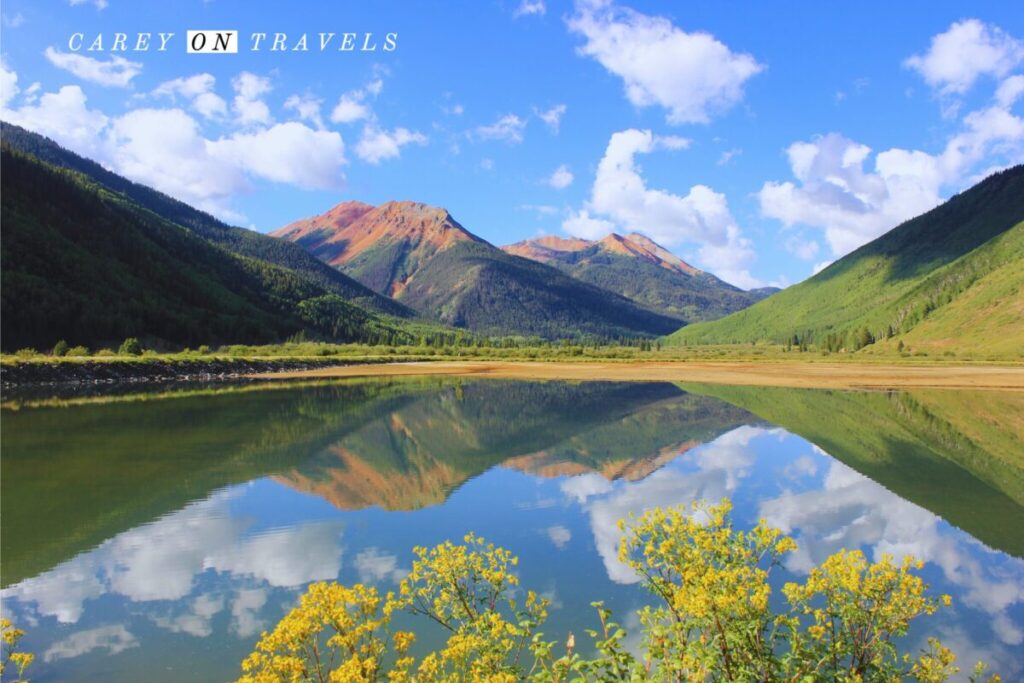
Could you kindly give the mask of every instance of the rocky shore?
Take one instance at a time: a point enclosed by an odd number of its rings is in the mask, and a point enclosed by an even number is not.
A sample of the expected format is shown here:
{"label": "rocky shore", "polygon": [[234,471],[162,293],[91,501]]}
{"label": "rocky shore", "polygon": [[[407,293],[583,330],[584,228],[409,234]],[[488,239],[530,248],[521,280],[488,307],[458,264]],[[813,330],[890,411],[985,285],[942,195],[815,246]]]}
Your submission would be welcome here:
{"label": "rocky shore", "polygon": [[257,359],[131,360],[68,362],[29,362],[0,365],[0,384],[4,388],[56,385],[134,383],[193,381],[208,381],[241,378],[247,376],[267,372],[312,370],[335,366],[352,364],[352,360],[326,359],[294,360]]}

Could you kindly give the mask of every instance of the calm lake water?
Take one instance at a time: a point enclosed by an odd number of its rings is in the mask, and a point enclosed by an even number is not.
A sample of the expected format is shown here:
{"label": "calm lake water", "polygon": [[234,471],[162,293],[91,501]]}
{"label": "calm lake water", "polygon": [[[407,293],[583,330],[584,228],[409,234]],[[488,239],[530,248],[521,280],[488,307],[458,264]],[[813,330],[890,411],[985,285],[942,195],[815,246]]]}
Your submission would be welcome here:
{"label": "calm lake water", "polygon": [[927,562],[922,573],[936,594],[951,593],[955,606],[919,621],[909,637],[912,649],[935,633],[969,665],[980,658],[993,663],[1008,682],[1024,677],[1024,394],[991,392],[851,392],[647,383],[460,381],[433,378],[211,389],[53,407],[8,408],[2,412],[2,601],[4,614],[28,631],[23,645],[38,656],[29,676],[34,681],[228,681],[258,637],[292,606],[305,585],[317,580],[362,581],[391,589],[411,564],[413,545],[430,545],[474,531],[520,555],[521,581],[553,600],[546,632],[556,638],[594,625],[590,602],[602,598],[628,626],[636,623],[629,615],[648,600],[632,573],[616,560],[617,519],[649,507],[732,497],[739,526],[752,526],[761,515],[794,536],[800,545],[774,581],[793,580],[838,549],[860,547],[870,556],[911,553]]}

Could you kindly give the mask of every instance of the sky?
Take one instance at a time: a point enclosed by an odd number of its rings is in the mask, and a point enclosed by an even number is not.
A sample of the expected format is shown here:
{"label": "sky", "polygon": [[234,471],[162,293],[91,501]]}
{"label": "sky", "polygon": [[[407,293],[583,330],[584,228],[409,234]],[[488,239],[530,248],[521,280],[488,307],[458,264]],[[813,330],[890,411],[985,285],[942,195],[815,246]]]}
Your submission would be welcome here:
{"label": "sky", "polygon": [[[0,118],[35,130],[133,180],[150,185],[230,222],[266,232],[352,199],[373,203],[408,199],[445,207],[465,228],[499,246],[546,234],[597,239],[611,232],[642,232],[695,265],[743,288],[794,284],[910,217],[918,215],[998,169],[1024,161],[1024,12],[1018,2],[686,3],[645,0],[547,0],[264,2],[216,0],[4,0],[0,30]],[[238,30],[237,54],[186,54],[187,30]],[[149,50],[136,50],[140,33],[149,33]],[[116,33],[124,33],[127,51],[115,50]],[[174,33],[161,52],[159,33]],[[340,50],[347,32],[354,50]],[[255,51],[253,34],[267,33]]]}

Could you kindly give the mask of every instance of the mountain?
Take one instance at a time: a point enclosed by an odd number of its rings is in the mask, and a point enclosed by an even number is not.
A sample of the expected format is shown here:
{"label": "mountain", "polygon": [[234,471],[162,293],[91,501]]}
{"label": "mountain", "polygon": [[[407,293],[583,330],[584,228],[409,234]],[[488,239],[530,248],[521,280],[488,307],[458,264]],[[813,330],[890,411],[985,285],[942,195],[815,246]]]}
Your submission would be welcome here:
{"label": "mountain", "polygon": [[275,342],[301,331],[336,340],[395,339],[403,335],[392,321],[348,302],[330,283],[265,260],[239,254],[145,208],[130,197],[99,184],[77,171],[57,167],[9,147],[5,136],[0,162],[3,238],[0,250],[2,293],[2,345],[7,351],[26,346],[49,348],[59,339],[90,346],[114,343],[132,335],[152,344],[184,345]]}
{"label": "mountain", "polygon": [[377,312],[400,317],[412,317],[412,310],[377,293],[321,262],[296,245],[247,229],[229,226],[208,214],[146,186],[131,181],[104,168],[100,164],[66,150],[50,139],[6,122],[0,122],[0,134],[6,147],[20,151],[53,166],[78,172],[115,194],[119,194],[167,221],[177,224],[239,256],[254,258],[288,269],[311,284],[342,297],[351,303]]}
{"label": "mountain", "polygon": [[991,176],[926,213],[904,223],[839,260],[811,278],[749,308],[717,321],[687,326],[668,338],[674,344],[760,342],[782,343],[795,337],[824,349],[852,351],[879,339],[884,349],[903,341],[916,350],[922,347],[951,352],[1001,352],[1019,355],[1024,345],[1024,166],[1016,166]]}
{"label": "mountain", "polygon": [[527,240],[503,247],[505,252],[553,266],[580,280],[614,292],[658,312],[690,322],[716,319],[747,307],[777,291],[774,287],[746,292],[692,266],[645,236],[635,233],[624,236],[613,233],[598,241],[550,236]]}
{"label": "mountain", "polygon": [[553,338],[584,335],[608,337],[632,337],[666,333],[679,326],[679,319],[651,311],[620,295],[576,279],[551,266],[506,253],[468,231],[444,209],[402,200],[375,207],[357,202],[345,202],[320,215],[293,223],[271,234],[299,244],[320,259],[379,292],[393,297],[424,315],[448,324],[488,334],[523,334]]}

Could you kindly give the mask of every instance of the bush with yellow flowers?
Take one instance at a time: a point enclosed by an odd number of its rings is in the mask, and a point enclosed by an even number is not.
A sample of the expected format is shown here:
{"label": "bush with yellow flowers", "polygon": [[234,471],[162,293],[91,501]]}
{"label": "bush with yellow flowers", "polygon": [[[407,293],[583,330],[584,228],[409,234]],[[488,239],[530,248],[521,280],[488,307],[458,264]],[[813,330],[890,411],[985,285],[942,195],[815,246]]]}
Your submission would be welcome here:
{"label": "bush with yellow flowers", "polygon": [[[241,683],[410,682],[566,683],[570,681],[762,682],[773,683],[899,681],[942,682],[958,672],[954,654],[934,638],[917,658],[898,650],[913,620],[951,603],[948,595],[938,600],[926,595],[926,584],[913,572],[922,566],[911,557],[897,563],[889,556],[870,564],[860,551],[839,551],[809,573],[804,583],[788,583],[781,589],[786,608],[773,610],[769,575],[797,544],[762,520],[749,532],[733,528],[729,501],[715,505],[696,503],[690,508],[654,509],[621,522],[619,558],[637,573],[656,601],[638,612],[641,631],[638,647],[626,647],[627,634],[601,602],[594,603],[600,627],[586,631],[593,643],[590,654],[579,653],[572,633],[563,643],[547,640],[541,630],[547,615],[547,601],[519,587],[516,556],[471,534],[459,545],[447,541],[432,549],[416,548],[414,566],[395,592],[382,596],[372,587],[314,583],[273,631],[263,634],[254,651],[243,663]],[[391,629],[392,616],[400,611],[423,619],[446,633],[445,646],[418,659],[410,654],[415,634]],[[969,680],[982,681],[985,667],[979,663]]]}
{"label": "bush with yellow flowers", "polygon": [[23,630],[16,628],[9,619],[3,618],[0,622],[0,637],[2,641],[3,652],[0,658],[0,681],[12,680],[4,676],[11,668],[15,669],[17,677],[11,683],[28,683],[24,676],[26,670],[34,660],[34,654],[18,651],[18,644],[25,634]]}

